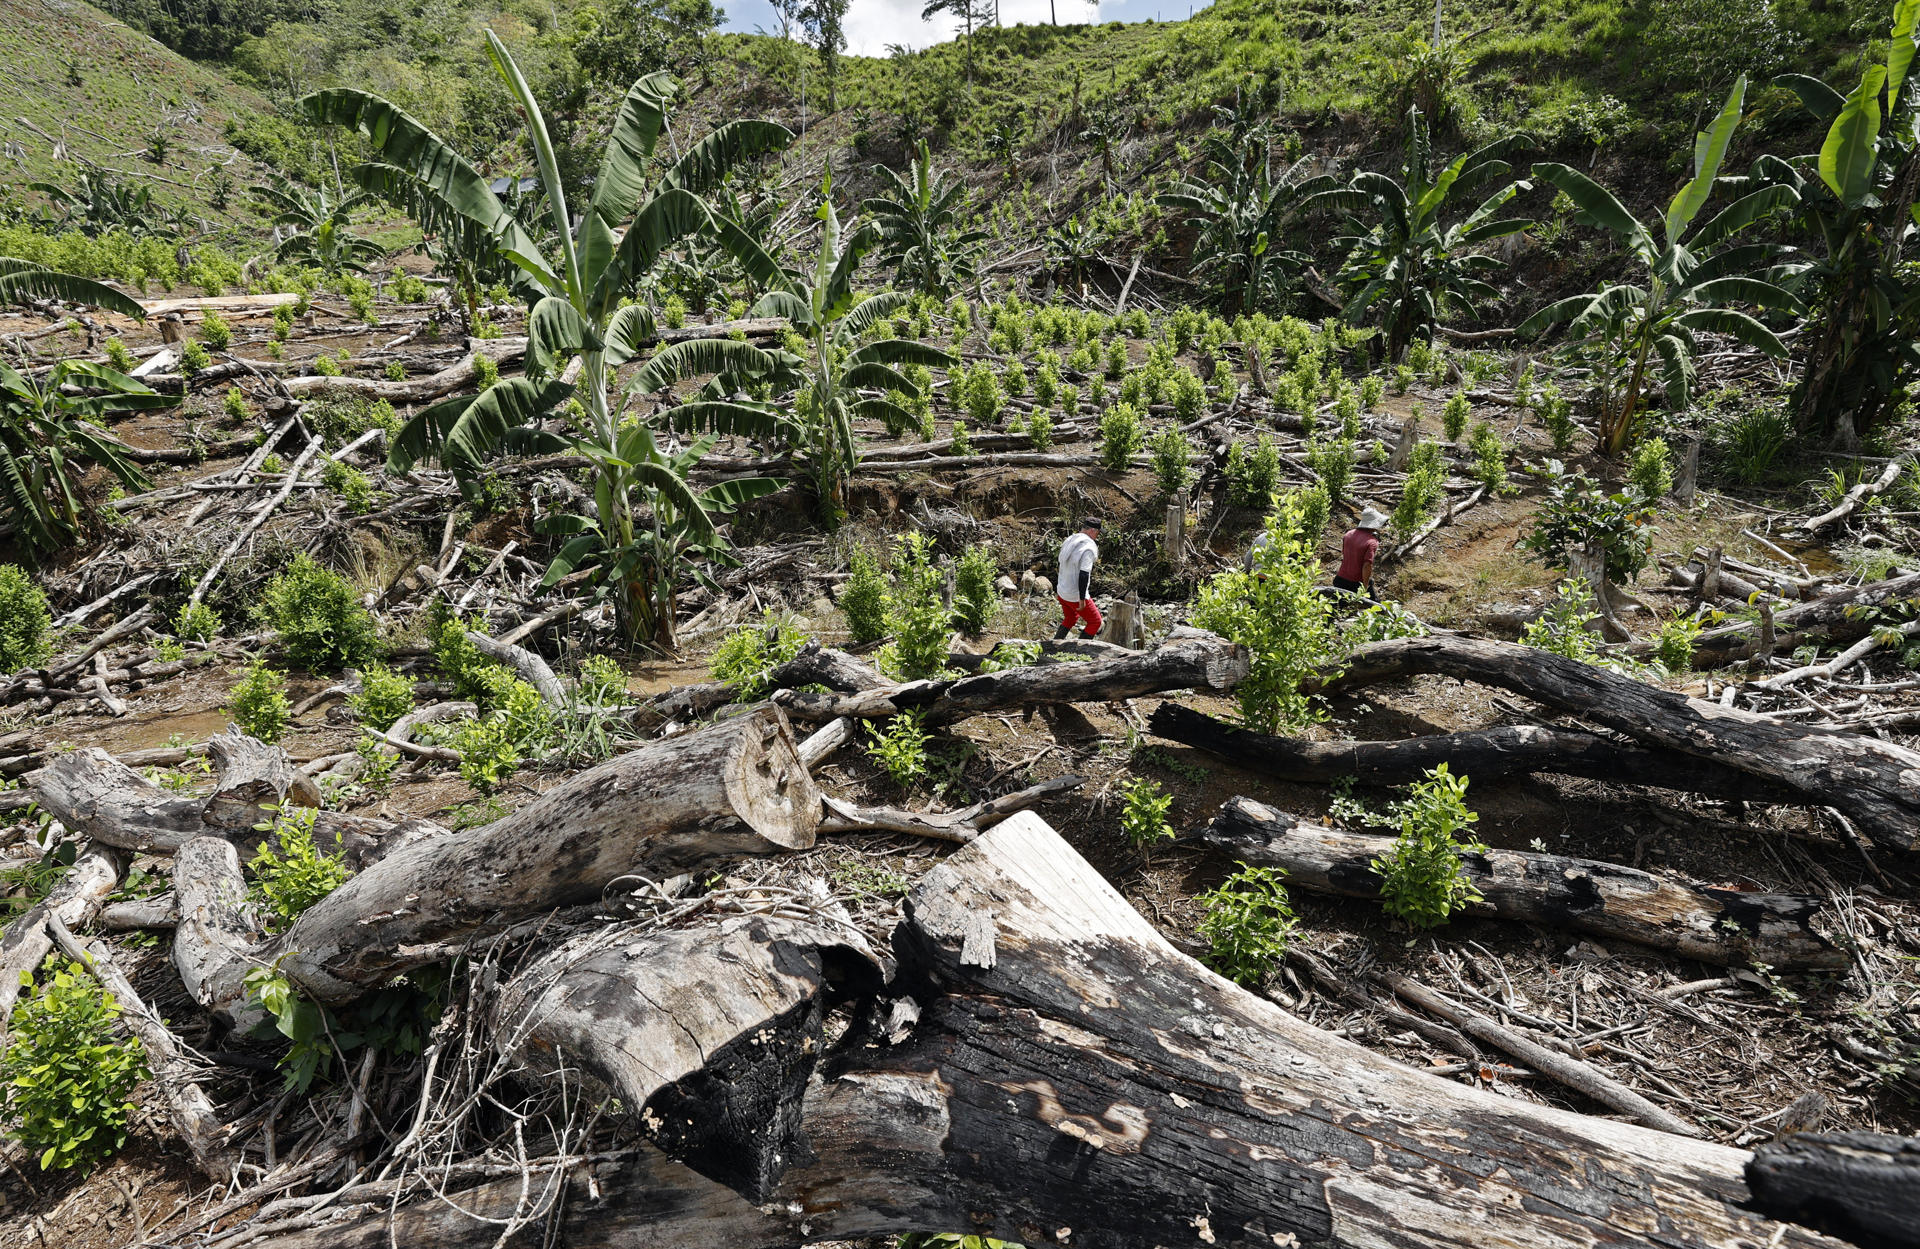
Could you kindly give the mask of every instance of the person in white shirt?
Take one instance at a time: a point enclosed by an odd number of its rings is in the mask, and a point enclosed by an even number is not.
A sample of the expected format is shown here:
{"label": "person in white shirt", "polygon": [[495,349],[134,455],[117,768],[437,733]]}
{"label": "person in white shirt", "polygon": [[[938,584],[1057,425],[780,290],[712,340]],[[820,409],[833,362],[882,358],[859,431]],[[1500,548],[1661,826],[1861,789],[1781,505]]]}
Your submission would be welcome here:
{"label": "person in white shirt", "polygon": [[1102,617],[1090,593],[1091,571],[1098,558],[1097,539],[1103,527],[1098,517],[1090,517],[1084,520],[1080,531],[1069,536],[1062,544],[1059,560],[1056,593],[1063,611],[1063,621],[1055,635],[1056,641],[1068,637],[1077,621],[1083,625],[1082,637],[1093,639],[1102,626]]}

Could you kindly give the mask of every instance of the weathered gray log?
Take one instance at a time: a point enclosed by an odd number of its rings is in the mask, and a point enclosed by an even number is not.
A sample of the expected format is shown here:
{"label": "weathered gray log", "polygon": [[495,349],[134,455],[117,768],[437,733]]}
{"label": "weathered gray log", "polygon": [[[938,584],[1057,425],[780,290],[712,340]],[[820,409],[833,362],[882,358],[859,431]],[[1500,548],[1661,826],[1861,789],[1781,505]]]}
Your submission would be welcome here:
{"label": "weathered gray log", "polygon": [[8,924],[0,942],[0,1047],[4,1047],[11,1016],[22,990],[22,973],[35,973],[54,946],[47,920],[57,918],[71,928],[89,923],[119,883],[123,870],[123,856],[108,846],[93,846],[80,853],[71,867],[40,902]]}
{"label": "weathered gray log", "polygon": [[[1840,644],[1854,642],[1871,631],[1875,614],[1862,609],[1920,601],[1920,571],[1849,587],[1775,612],[1773,622],[1777,645],[1791,648],[1810,643]],[[1743,622],[1702,631],[1695,643],[1696,667],[1703,667],[1751,655],[1759,633],[1754,622]],[[1651,641],[1631,647],[1636,653],[1651,647]]]}
{"label": "weathered gray log", "polygon": [[1394,786],[1420,779],[1429,769],[1442,762],[1479,782],[1516,774],[1542,772],[1678,790],[1718,799],[1796,803],[1800,795],[1727,767],[1665,751],[1624,744],[1585,730],[1533,725],[1513,725],[1388,741],[1321,741],[1267,735],[1240,728],[1175,702],[1162,702],[1147,720],[1153,735],[1208,751],[1284,782],[1331,784],[1349,776],[1365,786]]}
{"label": "weathered gray log", "polygon": [[[817,683],[839,692],[852,692],[885,686],[889,680],[875,669],[843,651],[822,647],[816,638],[808,641],[794,658],[775,668],[767,678],[772,689],[788,689]],[[661,719],[700,719],[735,701],[739,694],[739,686],[726,682],[706,682],[681,686],[661,693],[645,704],[645,712]]]}
{"label": "weathered gray log", "polygon": [[826,817],[818,830],[822,833],[865,831],[894,832],[965,844],[993,825],[1052,796],[1077,789],[1085,783],[1085,778],[1072,773],[996,798],[984,800],[949,813],[920,812],[884,807],[863,807],[830,797],[825,797]]}
{"label": "weathered gray log", "polygon": [[1077,662],[1055,662],[948,680],[926,680],[882,686],[849,694],[819,694],[788,689],[776,692],[773,700],[803,718],[821,720],[839,717],[880,718],[924,707],[930,723],[946,723],[973,715],[1013,707],[1086,701],[1107,701],[1190,688],[1221,692],[1232,689],[1249,671],[1249,657],[1245,649],[1212,635],[1179,638],[1147,653],[1126,652],[1123,658]]}
{"label": "weathered gray log", "polygon": [[[1567,928],[1663,950],[1718,965],[1835,968],[1847,967],[1850,958],[1815,931],[1810,922],[1824,904],[1819,897],[1693,887],[1625,866],[1567,856],[1493,848],[1461,855],[1461,869],[1483,898],[1464,907],[1465,914]],[[1245,862],[1285,867],[1291,886],[1349,897],[1378,898],[1381,882],[1371,863],[1390,849],[1394,839],[1326,827],[1242,796],[1224,802],[1217,816],[1188,836]]]}
{"label": "weathered gray log", "polygon": [[1848,489],[1840,501],[1829,511],[1809,518],[1801,527],[1801,532],[1808,536],[1816,535],[1825,529],[1846,520],[1870,500],[1891,487],[1914,462],[1913,452],[1907,451],[1891,459],[1874,480],[1861,482]]}
{"label": "weathered gray log", "polygon": [[1920,1249],[1920,1139],[1863,1132],[1797,1133],[1758,1147],[1745,1172],[1755,1208],[1774,1217],[1814,1226],[1858,1244],[1893,1249]]}
{"label": "weathered gray log", "polygon": [[824,1045],[824,1013],[845,997],[871,997],[884,980],[878,958],[845,916],[801,919],[770,915],[736,915],[692,929],[644,932],[610,927],[563,944],[505,986],[496,1003],[497,1033],[542,1071],[580,1066],[608,1086],[662,1150],[756,1202],[765,1201],[797,1153],[802,1097]]}
{"label": "weathered gray log", "polygon": [[485,656],[506,665],[538,692],[544,701],[555,708],[564,709],[570,704],[566,690],[551,668],[541,656],[520,646],[502,642],[477,631],[467,631],[467,642]]}
{"label": "weathered gray log", "polygon": [[464,387],[471,389],[477,382],[476,356],[486,356],[497,365],[513,364],[525,355],[527,340],[523,337],[504,337],[490,340],[469,339],[469,354],[452,365],[433,374],[396,381],[342,376],[305,376],[288,378],[283,383],[288,393],[298,398],[334,392],[358,394],[395,403],[418,403],[440,398]]}
{"label": "weathered gray log", "polygon": [[267,807],[285,802],[291,796],[314,799],[305,805],[317,806],[317,792],[295,794],[296,786],[303,782],[310,791],[313,782],[300,776],[284,750],[249,736],[236,725],[210,737],[207,743],[208,759],[217,772],[214,790],[205,801],[202,813],[203,823],[215,829],[246,831],[273,817]]}
{"label": "weathered gray log", "polygon": [[453,956],[466,941],[550,908],[597,899],[608,884],[623,876],[666,878],[729,857],[807,848],[821,816],[820,796],[799,758],[786,718],[776,708],[764,706],[714,726],[651,743],[575,776],[499,822],[466,832],[415,841],[384,857],[304,912],[285,933],[208,971],[210,1005],[230,1012],[245,994],[240,980],[249,966],[278,960],[281,971],[314,1001],[343,1002],[413,967]]}
{"label": "weathered gray log", "polygon": [[1665,690],[1578,661],[1520,645],[1454,636],[1432,636],[1375,643],[1358,649],[1348,659],[1341,674],[1320,686],[1324,692],[1343,691],[1415,674],[1439,674],[1503,688],[1559,710],[1577,714],[1645,743],[1725,766],[1798,794],[1805,803],[1839,808],[1880,844],[1903,850],[1913,849],[1920,836],[1920,753],[1863,735],[1784,723]]}
{"label": "weathered gray log", "polygon": [[[825,1062],[801,1109],[804,1143],[761,1205],[650,1151],[572,1174],[547,1232],[555,1244],[651,1249],[694,1244],[763,1249],[940,1229],[1040,1245],[1186,1249],[1227,1246],[1550,1246],[1554,1249],[1747,1245],[1797,1249],[1837,1242],[1746,1210],[1745,1151],[1519,1101],[1433,1078],[1314,1028],[1182,956],[1050,828],[1025,812],[962,848],[919,881],[893,945],[901,964],[892,992],[912,994],[920,1016],[897,1045],[859,1032]],[[372,1249],[392,1243],[461,1248],[494,1244],[500,1228],[472,1217],[508,1214],[525,1191],[517,1176],[459,1191],[454,1202],[426,1199],[270,1239],[275,1249]]]}

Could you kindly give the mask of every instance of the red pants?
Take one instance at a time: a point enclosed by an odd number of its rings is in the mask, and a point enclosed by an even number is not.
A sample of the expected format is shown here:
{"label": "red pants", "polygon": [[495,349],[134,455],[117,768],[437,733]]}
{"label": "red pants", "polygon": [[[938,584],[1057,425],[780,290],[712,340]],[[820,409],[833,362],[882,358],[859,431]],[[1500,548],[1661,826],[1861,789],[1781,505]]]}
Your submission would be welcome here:
{"label": "red pants", "polygon": [[1063,610],[1062,628],[1070,630],[1074,627],[1077,621],[1083,621],[1086,635],[1090,637],[1098,633],[1103,623],[1101,614],[1091,597],[1076,601],[1070,601],[1056,596]]}

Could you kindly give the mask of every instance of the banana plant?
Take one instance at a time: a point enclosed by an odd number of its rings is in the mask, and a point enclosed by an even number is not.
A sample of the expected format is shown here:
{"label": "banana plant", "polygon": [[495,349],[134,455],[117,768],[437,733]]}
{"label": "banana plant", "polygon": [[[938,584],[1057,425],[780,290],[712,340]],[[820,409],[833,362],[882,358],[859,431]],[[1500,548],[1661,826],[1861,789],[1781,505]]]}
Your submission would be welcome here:
{"label": "banana plant", "polygon": [[[522,112],[555,234],[546,250],[457,151],[396,105],[352,88],[321,91],[301,101],[309,121],[357,129],[377,156],[367,177],[443,221],[458,219],[512,264],[509,285],[529,304],[527,376],[502,379],[484,392],[436,404],[413,418],[393,440],[388,462],[399,470],[431,455],[463,475],[497,451],[565,447],[593,464],[595,510],[547,573],[550,582],[587,566],[598,571],[627,641],[672,647],[673,596],[687,551],[712,551],[719,543],[713,509],[727,502],[690,487],[686,452],[672,447],[671,431],[628,416],[615,402],[613,375],[656,337],[653,312],[629,299],[663,254],[691,235],[718,229],[723,242],[744,234],[717,224],[699,195],[720,185],[731,168],[784,146],[792,135],[771,121],[738,120],[719,127],[650,179],[649,166],[677,89],[663,72],[636,80],[619,106],[587,205],[575,222],[546,119],[505,44],[488,31],[490,59]],[[709,372],[741,376],[770,371],[776,362],[744,344],[696,340],[666,346],[647,363],[653,377]],[[781,423],[748,406],[722,405],[708,413],[717,433],[778,434]],[[542,430],[546,419],[555,417],[563,432]]]}
{"label": "banana plant", "polygon": [[1450,225],[1445,219],[1456,200],[1512,173],[1506,156],[1533,143],[1525,134],[1510,135],[1436,169],[1426,122],[1417,106],[1408,109],[1406,150],[1399,178],[1373,171],[1357,172],[1347,186],[1311,194],[1305,207],[1318,211],[1339,211],[1372,226],[1364,235],[1338,240],[1349,252],[1335,282],[1352,290],[1341,314],[1354,325],[1375,321],[1383,332],[1387,360],[1398,364],[1413,341],[1431,342],[1437,325],[1451,306],[1470,311],[1481,301],[1498,298],[1499,292],[1477,275],[1502,267],[1502,261],[1477,249],[1488,242],[1526,230],[1535,223],[1529,219],[1496,215],[1516,196],[1531,188],[1527,182],[1508,182]]}
{"label": "banana plant", "polygon": [[78,359],[57,362],[43,379],[36,380],[0,364],[0,518],[29,548],[50,553],[80,534],[89,510],[82,483],[85,463],[98,464],[131,489],[146,489],[150,483],[125,446],[101,428],[111,417],[176,405],[179,398],[160,394],[135,379],[105,367]]}
{"label": "banana plant", "polygon": [[344,271],[363,272],[386,253],[372,240],[356,237],[348,231],[353,210],[370,198],[364,194],[339,198],[324,189],[311,190],[282,177],[250,188],[272,225],[291,231],[275,250],[276,259],[303,262],[332,277]]}
{"label": "banana plant", "polygon": [[1809,76],[1787,75],[1774,81],[1793,90],[1813,117],[1828,126],[1820,152],[1789,161],[1763,156],[1754,168],[1755,179],[1792,188],[1799,203],[1798,219],[1820,240],[1818,252],[1787,268],[1787,283],[1815,312],[1804,335],[1802,369],[1791,399],[1800,431],[1851,446],[1889,414],[1920,363],[1920,285],[1908,276],[1908,250],[1920,218],[1920,93],[1904,91],[1916,60],[1915,28],[1920,0],[1901,0],[1895,5],[1886,61],[1867,65],[1853,91],[1845,96]]}
{"label": "banana plant", "polygon": [[880,233],[879,259],[893,267],[896,282],[925,294],[943,296],[975,277],[975,259],[988,237],[984,231],[960,231],[958,224],[967,186],[948,171],[935,172],[926,140],[921,138],[907,176],[877,164],[873,171],[887,183],[881,194],[867,199],[861,206]]}
{"label": "banana plant", "polygon": [[1796,312],[1801,305],[1792,293],[1769,276],[1754,275],[1784,249],[1770,242],[1719,246],[1793,201],[1792,189],[1776,185],[1748,191],[1696,229],[1693,224],[1713,192],[1731,139],[1740,119],[1746,84],[1742,75],[1715,121],[1696,137],[1693,177],[1674,194],[1661,221],[1650,225],[1635,217],[1613,194],[1581,172],[1557,163],[1535,164],[1532,175],[1557,187],[1576,205],[1575,222],[1615,233],[1644,274],[1640,283],[1607,283],[1597,291],[1564,299],[1539,310],[1518,328],[1527,336],[1564,323],[1575,346],[1596,354],[1595,384],[1601,449],[1616,455],[1632,441],[1658,357],[1668,409],[1682,410],[1689,401],[1700,332],[1723,333],[1777,358],[1786,356],[1786,344],[1757,318],[1734,304]]}
{"label": "banana plant", "polygon": [[868,389],[919,396],[919,387],[895,367],[905,365],[949,367],[955,358],[934,347],[907,338],[861,341],[910,300],[904,292],[886,291],[857,301],[852,283],[863,258],[883,241],[883,230],[870,220],[844,232],[832,203],[830,174],[815,218],[820,222],[819,248],[809,274],[783,274],[755,306],[754,316],[784,316],[807,341],[810,357],[794,399],[797,452],[811,479],[824,520],[835,525],[845,515],[845,485],[860,462],[855,419],[878,419],[893,426],[913,423],[914,418],[889,398],[861,395]]}

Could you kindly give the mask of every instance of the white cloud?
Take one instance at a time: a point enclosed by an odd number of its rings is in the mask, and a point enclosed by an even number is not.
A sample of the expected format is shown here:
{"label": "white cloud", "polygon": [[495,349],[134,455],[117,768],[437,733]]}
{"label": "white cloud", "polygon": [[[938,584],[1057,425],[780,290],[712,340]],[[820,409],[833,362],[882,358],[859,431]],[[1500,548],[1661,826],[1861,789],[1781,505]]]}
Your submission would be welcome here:
{"label": "white cloud", "polygon": [[[899,44],[916,49],[954,37],[958,24],[946,13],[924,22],[919,16],[925,0],[852,0],[844,25],[850,54],[884,57],[888,44]],[[999,14],[1003,25],[1044,24],[1053,20],[1055,13],[1062,24],[1089,23],[1098,20],[1100,0],[1005,0],[1003,0]]]}

